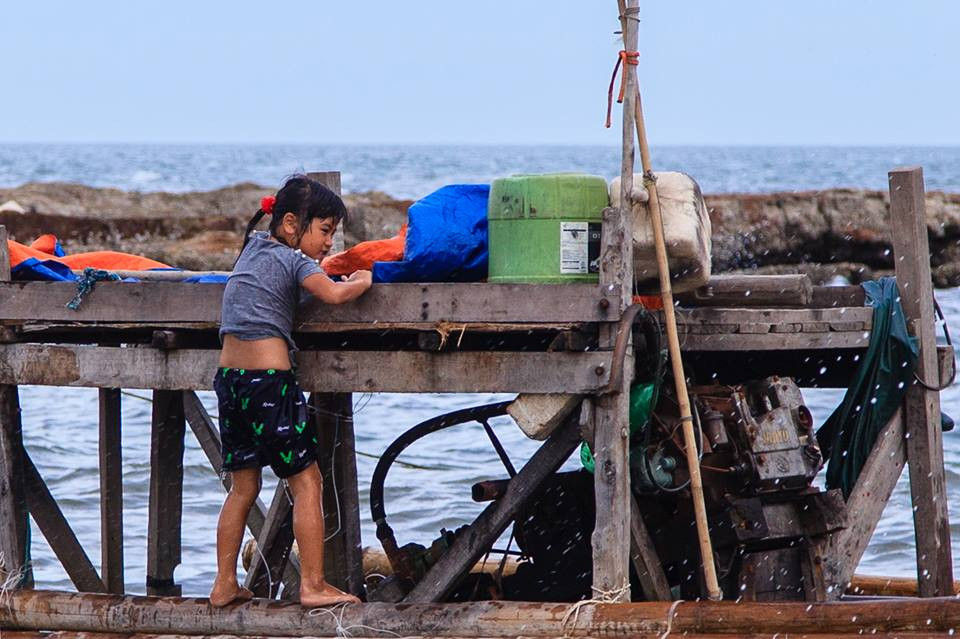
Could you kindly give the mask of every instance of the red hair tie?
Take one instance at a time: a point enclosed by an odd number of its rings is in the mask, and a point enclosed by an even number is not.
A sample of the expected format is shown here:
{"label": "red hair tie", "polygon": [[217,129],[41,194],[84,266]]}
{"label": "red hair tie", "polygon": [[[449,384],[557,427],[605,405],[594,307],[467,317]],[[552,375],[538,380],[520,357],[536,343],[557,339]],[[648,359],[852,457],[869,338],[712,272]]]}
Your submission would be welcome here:
{"label": "red hair tie", "polygon": [[273,210],[276,200],[276,196],[268,196],[261,199],[260,205],[260,209],[267,215],[272,215]]}

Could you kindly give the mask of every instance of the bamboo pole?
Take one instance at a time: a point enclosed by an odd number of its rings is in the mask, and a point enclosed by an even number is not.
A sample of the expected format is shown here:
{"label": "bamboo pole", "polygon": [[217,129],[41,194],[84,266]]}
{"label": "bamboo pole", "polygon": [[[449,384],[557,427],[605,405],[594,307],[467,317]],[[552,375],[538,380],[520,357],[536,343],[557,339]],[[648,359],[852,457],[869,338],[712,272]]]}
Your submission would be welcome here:
{"label": "bamboo pole", "polygon": [[[627,100],[624,106],[625,113],[633,106],[636,132],[639,146],[645,186],[649,195],[647,204],[650,214],[658,267],[662,301],[673,374],[683,433],[698,535],[707,594],[712,601],[723,598],[718,582],[709,533],[691,407],[686,387],[685,374],[681,357],[668,260],[664,236],[662,216],[643,118],[641,95],[634,65],[624,64],[626,91],[630,90],[631,83],[636,89],[632,106]],[[621,187],[621,200],[628,211],[633,211],[630,196],[633,190],[632,175],[628,184],[625,171]],[[618,0],[626,35],[627,0]],[[632,75],[633,82],[626,81]]]}

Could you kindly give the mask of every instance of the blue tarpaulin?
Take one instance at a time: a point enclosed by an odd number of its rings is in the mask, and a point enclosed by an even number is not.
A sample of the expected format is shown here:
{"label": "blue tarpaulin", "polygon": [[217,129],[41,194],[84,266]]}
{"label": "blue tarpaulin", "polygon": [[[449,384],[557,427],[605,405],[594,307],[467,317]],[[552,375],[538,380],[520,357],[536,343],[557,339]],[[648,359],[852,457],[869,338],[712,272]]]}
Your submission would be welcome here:
{"label": "blue tarpaulin", "polygon": [[408,223],[403,262],[375,262],[373,269],[373,281],[383,283],[410,282],[465,282],[486,280],[488,264],[487,207],[490,185],[449,185],[441,188],[413,204],[408,211]]}

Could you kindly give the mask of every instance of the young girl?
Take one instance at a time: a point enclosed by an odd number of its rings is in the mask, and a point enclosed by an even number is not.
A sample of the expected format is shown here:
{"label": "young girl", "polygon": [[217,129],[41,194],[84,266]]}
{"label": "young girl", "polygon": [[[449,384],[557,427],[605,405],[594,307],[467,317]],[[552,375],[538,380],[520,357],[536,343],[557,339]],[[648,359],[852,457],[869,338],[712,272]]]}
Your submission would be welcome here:
{"label": "young girl", "polygon": [[[220,332],[222,349],[214,385],[218,397],[224,473],[230,472],[231,486],[220,515],[217,533],[217,576],[209,598],[214,607],[253,597],[251,592],[237,584],[236,565],[247,516],[261,489],[261,467],[269,464],[280,479],[286,481],[294,497],[293,524],[301,561],[300,604],[318,606],[359,600],[325,583],[323,565],[324,526],[321,502],[322,480],[317,463],[316,432],[306,413],[305,400],[291,369],[293,317],[303,290],[329,304],[339,304],[355,299],[371,287],[371,272],[358,270],[344,282],[334,282],[319,268],[319,260],[330,250],[335,229],[346,212],[342,199],[320,183],[299,175],[289,178],[273,200],[267,197],[247,228],[243,248],[225,288]],[[270,233],[252,231],[264,214],[271,215]]]}

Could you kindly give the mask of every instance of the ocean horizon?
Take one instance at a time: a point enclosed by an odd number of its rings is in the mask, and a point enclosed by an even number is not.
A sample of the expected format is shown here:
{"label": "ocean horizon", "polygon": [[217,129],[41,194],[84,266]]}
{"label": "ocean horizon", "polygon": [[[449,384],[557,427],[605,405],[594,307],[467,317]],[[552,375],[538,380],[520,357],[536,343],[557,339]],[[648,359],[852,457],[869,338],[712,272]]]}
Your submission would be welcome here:
{"label": "ocean horizon", "polygon": [[[398,198],[417,199],[448,183],[487,183],[498,177],[520,173],[584,172],[610,178],[620,173],[620,146],[562,145],[405,144],[401,145],[336,144],[270,144],[0,143],[0,188],[12,188],[28,182],[66,182],[136,191],[190,192],[210,190],[244,182],[277,187],[290,173],[321,170],[340,170],[344,192],[381,191]],[[692,175],[706,193],[754,193],[851,188],[886,190],[888,170],[902,165],[923,165],[927,189],[960,193],[960,146],[756,146],[752,145],[688,146],[654,146],[651,151],[654,170],[678,170]]]}

